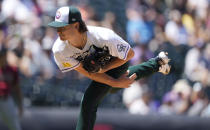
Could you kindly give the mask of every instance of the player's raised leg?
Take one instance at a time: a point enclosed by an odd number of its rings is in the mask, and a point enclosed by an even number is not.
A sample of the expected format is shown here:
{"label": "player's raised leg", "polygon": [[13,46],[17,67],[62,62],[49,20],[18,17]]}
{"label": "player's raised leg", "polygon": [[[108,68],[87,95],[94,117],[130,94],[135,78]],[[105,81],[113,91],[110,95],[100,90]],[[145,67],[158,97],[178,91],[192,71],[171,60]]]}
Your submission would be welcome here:
{"label": "player's raised leg", "polygon": [[158,56],[147,61],[141,64],[135,65],[136,66],[131,66],[128,68],[129,72],[129,76],[135,73],[136,73],[137,77],[136,80],[137,80],[143,77],[146,77],[156,72],[160,72],[164,74],[168,74],[170,71],[170,65],[169,67],[168,63],[170,60],[167,55],[168,54],[164,52],[160,52]]}

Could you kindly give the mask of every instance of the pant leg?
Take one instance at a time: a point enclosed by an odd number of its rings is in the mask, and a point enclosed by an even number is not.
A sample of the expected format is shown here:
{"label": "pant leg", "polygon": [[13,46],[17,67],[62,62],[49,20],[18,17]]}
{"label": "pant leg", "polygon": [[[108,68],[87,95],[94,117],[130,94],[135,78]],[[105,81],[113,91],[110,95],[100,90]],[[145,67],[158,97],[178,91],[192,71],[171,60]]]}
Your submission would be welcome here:
{"label": "pant leg", "polygon": [[[81,106],[79,119],[78,121],[76,130],[93,130],[94,124],[95,124],[97,108],[100,103],[107,94],[111,91],[115,90],[110,86],[100,83],[93,81],[91,83],[85,92],[81,102]],[[111,76],[114,78],[118,78],[121,75],[127,71],[128,67],[128,63],[125,63],[125,64],[121,66],[111,70],[105,73]]]}
{"label": "pant leg", "polygon": [[148,61],[141,64],[135,65],[136,66],[131,66],[128,68],[129,72],[129,76],[135,73],[137,74],[137,76],[136,80],[137,80],[143,77],[146,77],[156,72],[158,72],[160,66],[157,62],[155,58],[153,58],[149,60]]}
{"label": "pant leg", "polygon": [[99,104],[105,96],[106,95],[107,95],[111,88],[110,86],[100,83],[93,81],[92,82],[86,90],[81,102],[79,119],[78,120],[76,130],[93,130],[94,124],[95,124],[96,116],[97,109]]}
{"label": "pant leg", "polygon": [[15,105],[14,106],[14,102],[12,98],[11,97],[7,97],[9,98],[5,100],[1,100],[0,103],[0,115],[4,123],[8,126],[9,130],[21,130],[21,128],[18,116]]}
{"label": "pant leg", "polygon": [[[81,106],[80,114],[76,130],[93,130],[94,125],[96,118],[96,116],[97,108],[99,104],[105,96],[110,90],[115,91],[115,89],[107,85],[103,84],[93,81],[87,89],[82,99]],[[129,67],[130,72],[129,75],[131,75],[134,73],[138,74],[137,75],[137,79],[147,76],[153,73],[158,71],[159,67],[155,59],[152,59],[144,63],[134,66]],[[111,76],[115,78],[117,78],[121,75],[125,73],[128,68],[128,63],[107,72],[106,73]],[[119,90],[117,88],[116,91]]]}

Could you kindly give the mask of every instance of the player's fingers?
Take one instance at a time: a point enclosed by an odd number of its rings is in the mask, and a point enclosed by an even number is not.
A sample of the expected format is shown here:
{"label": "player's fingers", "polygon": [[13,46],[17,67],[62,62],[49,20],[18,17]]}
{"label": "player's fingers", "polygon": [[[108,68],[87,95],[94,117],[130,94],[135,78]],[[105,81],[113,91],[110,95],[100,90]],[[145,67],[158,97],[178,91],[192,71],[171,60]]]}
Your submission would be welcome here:
{"label": "player's fingers", "polygon": [[124,76],[128,76],[129,74],[129,70],[128,70],[121,76],[123,77]]}
{"label": "player's fingers", "polygon": [[128,78],[131,79],[132,81],[136,79],[137,77],[136,73],[133,74]]}

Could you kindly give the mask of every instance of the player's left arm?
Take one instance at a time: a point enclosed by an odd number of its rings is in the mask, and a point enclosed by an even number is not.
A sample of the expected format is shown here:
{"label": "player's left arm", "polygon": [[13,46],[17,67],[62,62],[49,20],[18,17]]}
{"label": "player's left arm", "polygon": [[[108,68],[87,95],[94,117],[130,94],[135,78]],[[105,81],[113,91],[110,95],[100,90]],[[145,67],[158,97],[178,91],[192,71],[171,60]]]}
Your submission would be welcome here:
{"label": "player's left arm", "polygon": [[107,64],[102,68],[100,70],[98,73],[103,73],[115,68],[116,68],[126,63],[127,62],[132,58],[133,58],[134,54],[134,52],[132,48],[130,48],[127,55],[126,59],[121,59],[117,57],[114,58],[111,62]]}

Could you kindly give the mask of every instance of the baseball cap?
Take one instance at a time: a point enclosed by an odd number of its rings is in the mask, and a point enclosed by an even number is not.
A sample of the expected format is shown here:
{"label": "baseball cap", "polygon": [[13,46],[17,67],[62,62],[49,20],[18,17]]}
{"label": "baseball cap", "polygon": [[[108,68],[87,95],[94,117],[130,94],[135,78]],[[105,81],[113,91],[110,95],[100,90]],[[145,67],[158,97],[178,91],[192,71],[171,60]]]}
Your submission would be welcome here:
{"label": "baseball cap", "polygon": [[56,28],[61,27],[63,27],[76,22],[82,21],[81,13],[80,13],[79,9],[74,6],[65,6],[60,8],[56,11],[55,20],[55,21],[49,23],[48,26]]}

